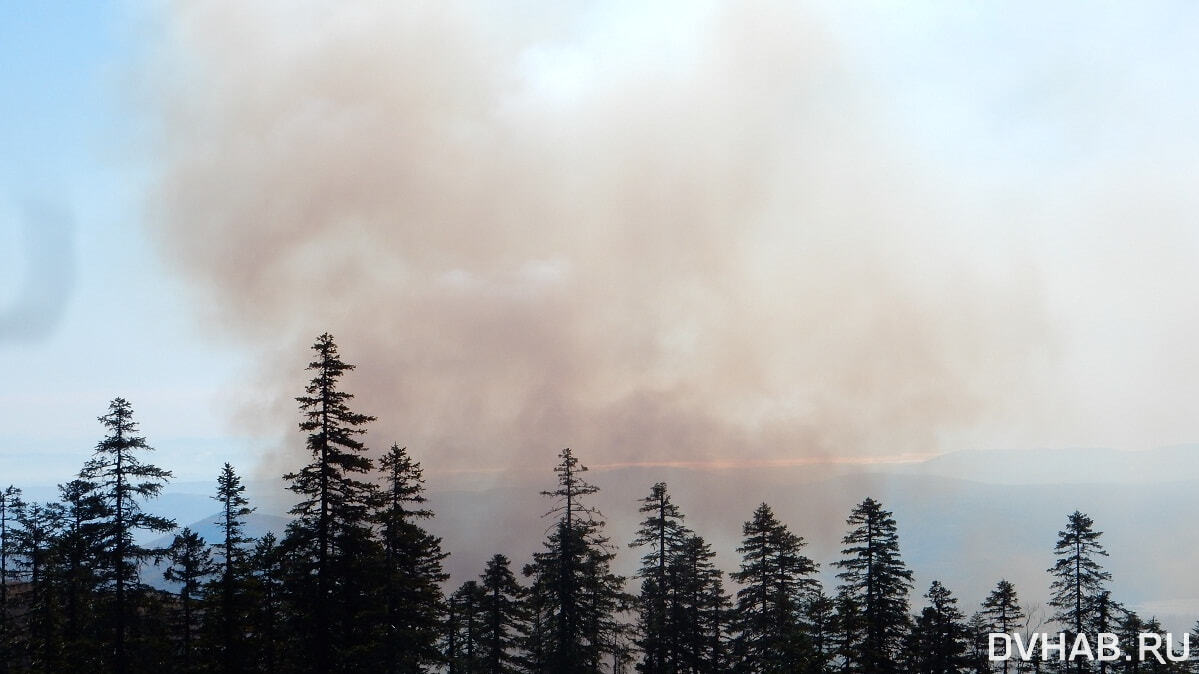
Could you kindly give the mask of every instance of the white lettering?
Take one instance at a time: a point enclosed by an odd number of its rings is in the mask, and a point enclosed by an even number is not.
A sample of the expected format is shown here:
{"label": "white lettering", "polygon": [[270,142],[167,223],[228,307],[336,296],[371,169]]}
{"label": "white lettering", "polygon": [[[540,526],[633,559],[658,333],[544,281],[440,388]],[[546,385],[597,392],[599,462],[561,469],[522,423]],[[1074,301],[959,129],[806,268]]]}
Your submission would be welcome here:
{"label": "white lettering", "polygon": [[1047,660],[1051,660],[1050,651],[1057,651],[1057,660],[1065,661],[1067,649],[1067,637],[1065,633],[1059,633],[1057,642],[1056,644],[1050,641],[1048,634],[1042,635],[1042,659]]}
{"label": "white lettering", "polygon": [[1031,661],[1036,651],[1036,645],[1042,636],[1040,633],[1032,633],[1027,644],[1024,643],[1022,635],[1018,633],[1014,635],[1017,652],[1022,660],[1027,661]]}
{"label": "white lettering", "polygon": [[[988,661],[1003,661],[1011,659],[1012,647],[1010,635],[1002,633],[989,633],[989,642]],[[997,645],[1002,642],[1004,646],[1002,655],[997,654],[996,649]]]}
{"label": "white lettering", "polygon": [[[1146,661],[1146,655],[1151,652],[1159,664],[1165,664],[1165,660],[1159,652],[1162,645],[1162,640],[1160,635],[1153,633],[1142,633],[1138,635],[1138,647],[1139,661]],[[1148,644],[1152,641],[1152,645]]]}
{"label": "white lettering", "polygon": [[1099,633],[1098,637],[1097,660],[1103,662],[1113,662],[1119,659],[1120,655],[1120,650],[1118,644],[1118,636],[1113,633]]}
{"label": "white lettering", "polygon": [[[1181,650],[1174,654],[1173,652],[1169,657],[1169,659],[1175,662],[1184,662],[1190,660],[1190,633],[1183,633],[1180,640]],[[1172,635],[1169,635],[1172,639]]]}
{"label": "white lettering", "polygon": [[1079,633],[1076,637],[1068,659],[1073,662],[1080,657],[1087,660],[1094,660],[1094,654],[1091,648],[1086,633]]}

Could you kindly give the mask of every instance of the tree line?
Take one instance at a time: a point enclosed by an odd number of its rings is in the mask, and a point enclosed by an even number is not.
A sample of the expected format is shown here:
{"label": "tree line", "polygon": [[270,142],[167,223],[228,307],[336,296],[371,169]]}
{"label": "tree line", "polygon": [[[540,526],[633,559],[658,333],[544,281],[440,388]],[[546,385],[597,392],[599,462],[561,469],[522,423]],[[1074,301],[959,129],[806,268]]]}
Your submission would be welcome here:
{"label": "tree line", "polygon": [[[1115,632],[1130,652],[1139,634],[1163,629],[1111,598],[1100,533],[1085,513],[1071,513],[1055,544],[1048,608],[1020,602],[1014,584],[1002,579],[969,617],[951,591],[935,580],[923,595],[923,609],[912,612],[913,575],[901,557],[896,521],[883,505],[868,497],[849,513],[834,588],[818,581],[819,564],[804,554],[805,543],[763,502],[743,525],[739,567],[725,578],[710,544],[688,526],[664,483],[655,483],[639,502],[640,523],[628,547],[641,552],[640,566],[631,580],[612,571],[620,544],[609,537],[584,466],[569,448],[558,456],[543,546],[519,567],[501,553],[490,558],[478,577],[451,588],[443,563],[448,554],[423,525],[435,515],[426,507],[421,464],[396,442],[376,461],[369,456],[362,437],[374,417],[353,410],[339,380],[355,367],[342,360],[332,337],[324,333],[313,343],[312,378],[297,401],[310,462],[284,477],[296,500],[286,531],[253,539],[244,533],[251,508],[240,475],[226,462],[217,478],[218,540],[209,542],[186,527],[163,549],[141,545],[144,535],[176,531],[176,522],[146,510],[173,475],[144,460],[151,447],[139,433],[130,402],[117,397],[99,419],[106,433],[76,477],[60,486],[57,502],[30,504],[14,486],[0,491],[0,672],[439,672],[493,674],[643,673],[647,674],[792,673],[1199,672],[1199,662],[1042,660],[991,662],[987,634],[1063,631],[1069,636]],[[156,591],[141,579],[148,564],[160,565],[177,592]]]}

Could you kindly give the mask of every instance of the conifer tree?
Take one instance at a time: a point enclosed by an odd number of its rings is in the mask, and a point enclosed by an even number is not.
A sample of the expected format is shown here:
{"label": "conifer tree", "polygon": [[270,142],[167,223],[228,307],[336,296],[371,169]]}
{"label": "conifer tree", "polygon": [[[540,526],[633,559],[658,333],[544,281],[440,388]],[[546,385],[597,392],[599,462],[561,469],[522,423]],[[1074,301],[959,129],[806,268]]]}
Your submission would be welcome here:
{"label": "conifer tree", "polygon": [[261,672],[276,672],[286,669],[282,654],[291,641],[286,631],[286,622],[284,552],[273,533],[269,532],[255,542],[248,557],[250,571],[248,589],[250,610],[248,615],[250,647],[247,652],[253,654],[253,670]]}
{"label": "conifer tree", "polygon": [[554,470],[558,477],[558,488],[541,494],[554,499],[554,506],[547,514],[557,518],[541,552],[535,553],[533,565],[527,570],[534,578],[532,591],[539,605],[533,634],[543,642],[530,644],[530,649],[540,661],[534,665],[545,672],[598,672],[604,651],[611,651],[619,641],[624,628],[616,618],[629,599],[622,589],[624,579],[610,572],[611,551],[609,542],[602,534],[603,521],[598,510],[585,503],[585,499],[599,490],[581,477],[587,470],[567,447],[560,454],[560,461]]}
{"label": "conifer tree", "polygon": [[64,528],[60,535],[59,545],[61,557],[62,589],[64,609],[63,644],[64,657],[81,669],[96,670],[97,641],[93,623],[94,594],[100,580],[97,573],[103,553],[99,546],[105,524],[102,519],[106,511],[103,498],[96,492],[94,483],[79,478],[58,486],[60,498],[64,508]]}
{"label": "conifer tree", "polygon": [[231,465],[225,462],[218,477],[217,493],[213,498],[221,504],[221,512],[215,524],[221,529],[221,539],[212,546],[219,556],[219,580],[209,588],[210,604],[216,604],[215,619],[218,625],[221,668],[227,674],[241,669],[244,658],[240,648],[241,635],[245,633],[245,627],[240,624],[244,610],[244,578],[247,571],[247,545],[252,541],[244,534],[245,520],[253,511],[244,495],[245,487]]}
{"label": "conifer tree", "polygon": [[21,490],[11,485],[0,491],[0,673],[8,674],[9,663],[15,651],[15,632],[10,620],[9,584],[16,581],[19,577],[14,563],[15,543],[13,522],[17,513],[23,505],[21,498]]}
{"label": "conifer tree", "polygon": [[[998,631],[988,622],[988,618],[980,611],[973,614],[967,623],[967,630],[970,641],[970,647],[967,654],[967,663],[963,671],[969,674],[992,674],[994,665],[998,665],[1001,671],[1003,663],[992,663],[989,659],[989,634],[994,631]],[[1019,665],[1013,665],[1012,670],[1019,670]]]}
{"label": "conifer tree", "polygon": [[57,503],[41,504],[22,504],[16,511],[16,521],[19,526],[15,532],[16,549],[19,554],[17,564],[29,587],[24,614],[26,642],[25,655],[31,672],[51,672],[61,667],[61,635],[60,602],[57,597],[58,577],[56,551],[63,520],[63,507]]}
{"label": "conifer tree", "polygon": [[[1001,579],[983,602],[980,616],[984,623],[987,632],[1014,634],[1023,626],[1026,616],[1019,602],[1016,590],[1011,582]],[[1014,668],[1014,663],[1009,659],[997,664],[997,669],[1007,674]]]}
{"label": "conifer tree", "polygon": [[[1076,510],[1068,518],[1066,528],[1059,532],[1054,551],[1057,561],[1048,571],[1054,579],[1051,585],[1052,596],[1049,604],[1057,610],[1051,618],[1062,625],[1071,644],[1078,634],[1087,634],[1093,615],[1095,601],[1105,589],[1104,584],[1111,579],[1111,575],[1102,568],[1098,558],[1108,556],[1099,539],[1103,533],[1094,530],[1093,519]],[[1090,668],[1090,663],[1080,658],[1074,661],[1072,669],[1080,674]]]}
{"label": "conifer tree", "polygon": [[[1126,610],[1122,605],[1112,599],[1109,591],[1102,590],[1092,599],[1090,607],[1090,619],[1087,625],[1088,632],[1097,635],[1101,633],[1110,633],[1115,631]],[[1100,674],[1106,674],[1111,668],[1106,660],[1095,663]]]}
{"label": "conifer tree", "polygon": [[730,601],[723,587],[723,573],[714,563],[715,554],[709,544],[699,535],[690,534],[683,541],[671,564],[671,573],[678,591],[672,604],[673,612],[672,623],[678,627],[678,660],[681,671],[704,673],[725,671],[728,667],[726,647]]}
{"label": "conifer tree", "polygon": [[852,510],[847,522],[851,529],[842,541],[847,546],[842,551],[843,558],[834,564],[843,570],[836,575],[842,582],[842,591],[850,598],[860,621],[861,634],[856,644],[850,644],[846,656],[851,671],[872,672],[894,671],[908,626],[908,593],[912,584],[912,575],[900,557],[896,521],[875,499],[868,498]]}
{"label": "conifer tree", "polygon": [[479,640],[482,650],[483,671],[487,674],[514,674],[518,671],[517,662],[518,639],[524,628],[526,619],[523,603],[524,590],[517,581],[510,567],[510,560],[502,554],[496,554],[487,563],[480,580],[483,595],[480,601],[482,617]]}
{"label": "conifer tree", "polygon": [[527,621],[520,637],[520,650],[517,659],[519,669],[528,674],[549,674],[549,651],[551,644],[551,622],[553,607],[550,603],[550,587],[536,561],[524,565],[521,572],[523,576],[532,580],[525,592],[524,611]]}
{"label": "conifer tree", "polygon": [[836,652],[836,605],[834,599],[826,595],[818,588],[809,599],[804,607],[811,646],[812,664],[809,670],[815,672],[825,672],[830,671]]}
{"label": "conifer tree", "polygon": [[182,669],[194,670],[192,646],[196,623],[193,607],[204,581],[218,571],[217,565],[213,563],[210,551],[203,538],[186,526],[180,533],[175,536],[166,552],[171,565],[164,570],[163,577],[168,581],[179,585],[181,653],[183,665]]}
{"label": "conifer tree", "polygon": [[1133,657],[1126,661],[1122,671],[1129,673],[1143,671],[1148,668],[1144,667],[1137,651],[1139,635],[1148,631],[1145,623],[1135,611],[1127,611],[1122,618],[1117,632],[1121,650]]}
{"label": "conifer tree", "polygon": [[304,433],[312,461],[297,472],[285,475],[290,490],[302,498],[290,511],[296,518],[288,529],[288,547],[295,549],[302,568],[294,570],[296,580],[312,578],[308,587],[297,587],[294,599],[300,602],[299,614],[312,619],[304,628],[308,633],[301,643],[312,650],[309,666],[323,673],[348,664],[342,659],[335,659],[335,651],[345,651],[361,635],[349,614],[358,603],[356,578],[349,568],[364,560],[360,550],[370,538],[368,511],[374,499],[374,486],[363,479],[373,466],[361,438],[373,417],[350,410],[353,395],[339,389],[341,377],[356,366],[343,362],[331,335],[324,333],[311,345],[316,357],[306,368],[314,373],[302,396],[296,397],[301,413],[300,430]]}
{"label": "conifer tree", "polygon": [[479,674],[485,671],[484,648],[481,642],[483,617],[482,604],[484,592],[476,580],[467,580],[448,599],[448,631],[446,639],[446,657],[449,674]]}
{"label": "conifer tree", "polygon": [[606,537],[596,536],[584,555],[579,588],[580,596],[582,637],[585,644],[592,645],[584,662],[584,671],[603,672],[605,657],[609,655],[615,668],[628,659],[631,630],[622,615],[632,607],[633,597],[622,591],[625,579],[611,571],[611,562],[615,557],[614,548]]}
{"label": "conifer tree", "polygon": [[835,660],[840,663],[839,671],[852,673],[863,633],[863,621],[858,601],[852,589],[842,585],[834,597],[834,619],[833,626],[835,631],[834,642]]}
{"label": "conifer tree", "polygon": [[136,624],[135,606],[144,596],[139,574],[140,563],[162,552],[136,544],[134,534],[139,531],[168,532],[176,526],[171,519],[150,514],[144,510],[144,501],[156,498],[171,475],[170,471],[143,462],[137,454],[153,450],[139,434],[131,406],[124,398],[116,398],[110,404],[108,413],[98,419],[109,432],[97,445],[93,458],[85,464],[79,479],[91,484],[103,508],[97,543],[100,554],[99,578],[102,588],[111,598],[112,668],[120,674],[130,671],[129,648],[130,629]]}
{"label": "conifer tree", "polygon": [[394,444],[379,462],[385,479],[375,518],[381,533],[384,558],[383,586],[387,631],[384,635],[384,671],[396,673],[419,672],[440,658],[437,648],[445,606],[440,584],[448,578],[441,564],[449,554],[441,551],[441,539],[428,533],[419,523],[434,516],[425,506],[423,471],[419,462],[414,461],[404,447]]}
{"label": "conifer tree", "polygon": [[957,600],[948,589],[938,581],[934,580],[924,597],[930,602],[916,618],[909,643],[913,656],[910,660],[912,674],[956,674],[969,663],[967,654],[971,646],[971,638],[965,623],[965,617],[957,605]]}
{"label": "conifer tree", "polygon": [[680,634],[677,575],[671,572],[673,559],[678,553],[688,532],[682,523],[683,515],[671,500],[665,483],[659,482],[652,486],[650,494],[640,500],[639,512],[646,515],[629,546],[647,548],[637,575],[643,580],[638,601],[639,645],[644,658],[638,665],[638,670],[647,674],[661,674],[678,670],[680,658]]}
{"label": "conifer tree", "polygon": [[769,506],[763,502],[754,512],[753,517],[743,525],[743,543],[737,550],[742,556],[741,568],[730,576],[743,587],[738,591],[734,622],[734,644],[738,672],[772,672],[805,666],[811,661],[813,653],[802,622],[802,609],[820,587],[813,577],[817,567],[810,559],[799,553],[805,543],[802,538],[793,534],[777,519]]}

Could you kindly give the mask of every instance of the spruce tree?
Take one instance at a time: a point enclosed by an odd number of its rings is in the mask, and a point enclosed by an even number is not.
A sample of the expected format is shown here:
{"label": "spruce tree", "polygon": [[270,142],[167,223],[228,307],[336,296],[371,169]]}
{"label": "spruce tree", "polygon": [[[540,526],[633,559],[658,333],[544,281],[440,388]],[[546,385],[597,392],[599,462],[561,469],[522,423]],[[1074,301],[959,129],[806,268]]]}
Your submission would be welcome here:
{"label": "spruce tree", "polygon": [[18,555],[17,564],[29,587],[23,618],[25,625],[25,656],[31,672],[50,672],[61,668],[61,618],[58,594],[59,567],[57,551],[64,515],[61,504],[55,503],[43,504],[34,503],[21,505],[15,512],[18,525],[14,536]]}
{"label": "spruce tree", "polygon": [[284,552],[273,533],[269,532],[254,543],[248,558],[250,572],[247,585],[250,609],[248,613],[248,647],[246,651],[252,655],[251,670],[270,673],[286,670],[287,664],[283,655],[291,642],[287,627],[285,596],[286,592],[286,574],[284,562]]}
{"label": "spruce tree", "polygon": [[723,587],[723,573],[714,563],[715,554],[709,544],[699,535],[691,534],[686,537],[672,560],[670,573],[677,590],[671,605],[673,613],[671,621],[678,629],[678,662],[681,671],[705,674],[725,671],[728,666],[726,647],[730,609],[730,600]]}
{"label": "spruce tree", "polygon": [[908,643],[913,655],[910,661],[912,674],[956,674],[969,664],[968,654],[972,643],[965,621],[965,617],[957,605],[957,600],[948,589],[938,581],[934,580],[925,596],[929,603],[915,619],[911,636]]}
{"label": "spruce tree", "polygon": [[538,563],[534,561],[523,566],[521,574],[532,581],[526,588],[524,606],[526,623],[519,640],[520,648],[517,658],[519,670],[528,674],[549,674],[549,651],[551,644],[551,621],[553,613],[553,607],[550,602],[550,590],[549,585]]}
{"label": "spruce tree", "polygon": [[374,519],[380,531],[383,551],[383,586],[386,633],[382,637],[384,641],[384,672],[405,674],[420,672],[440,658],[437,648],[445,606],[440,584],[448,578],[441,563],[449,554],[441,551],[441,539],[428,533],[419,523],[434,516],[425,506],[423,471],[419,462],[414,461],[404,447],[394,444],[379,462],[384,478]]}
{"label": "spruce tree", "polygon": [[834,659],[840,663],[839,672],[853,672],[864,629],[860,606],[853,589],[843,585],[839,587],[834,599]]}
{"label": "spruce tree", "polygon": [[301,414],[299,429],[306,434],[306,445],[312,461],[296,472],[283,475],[289,489],[302,498],[289,512],[296,518],[288,528],[287,546],[297,551],[295,558],[302,567],[293,570],[295,579],[312,579],[296,589],[299,614],[309,619],[304,625],[303,645],[311,650],[311,659],[305,664],[324,674],[348,663],[334,655],[346,652],[361,634],[351,614],[360,601],[355,566],[363,561],[362,549],[370,538],[368,516],[375,489],[365,478],[373,466],[361,438],[374,417],[353,411],[348,407],[353,395],[339,389],[341,377],[356,367],[341,360],[332,336],[326,333],[318,337],[311,348],[317,355],[306,368],[314,373],[302,396],[297,397]]}
{"label": "spruce tree", "polygon": [[245,520],[253,511],[244,495],[245,487],[231,465],[225,462],[218,477],[217,493],[213,498],[220,503],[221,511],[215,523],[220,529],[221,539],[213,545],[219,559],[219,578],[209,589],[209,604],[215,604],[216,608],[213,612],[219,636],[219,647],[222,672],[228,673],[241,670],[244,657],[240,647],[241,637],[246,631],[241,623],[244,611],[244,581],[247,570],[247,545],[252,541],[244,534]]}
{"label": "spruce tree", "polygon": [[[1094,530],[1093,519],[1076,510],[1068,518],[1066,528],[1059,532],[1054,551],[1057,561],[1048,571],[1053,577],[1050,605],[1057,610],[1051,618],[1063,626],[1067,634],[1069,643],[1073,643],[1077,635],[1087,633],[1094,614],[1095,601],[1105,589],[1105,584],[1112,576],[1102,568],[1099,558],[1108,556],[1099,540],[1103,533]],[[1090,663],[1080,657],[1073,662],[1072,669],[1079,673],[1090,670]],[[1095,641],[1093,634],[1090,642]]]}
{"label": "spruce tree", "polygon": [[805,543],[802,538],[792,533],[777,519],[769,506],[763,502],[754,512],[753,517],[743,525],[743,543],[737,550],[742,556],[741,568],[730,576],[742,586],[738,592],[734,621],[734,644],[738,672],[773,672],[806,666],[812,658],[813,653],[802,622],[803,608],[820,586],[812,576],[818,567],[800,552]]}
{"label": "spruce tree", "polygon": [[1122,617],[1117,632],[1121,650],[1133,657],[1125,661],[1122,671],[1130,673],[1144,671],[1148,669],[1139,657],[1138,648],[1139,635],[1147,631],[1146,624],[1135,611],[1128,611]]}
{"label": "spruce tree", "polygon": [[595,646],[588,649],[583,670],[595,672],[604,671],[605,659],[611,658],[612,667],[619,667],[629,659],[631,630],[622,615],[632,607],[633,597],[622,591],[625,579],[611,571],[611,562],[615,557],[615,549],[606,538],[596,536],[584,554],[579,588],[582,610],[582,635],[584,643]]}
{"label": "spruce tree", "polygon": [[194,605],[204,581],[219,570],[212,560],[211,553],[203,538],[186,526],[180,533],[175,536],[166,552],[170,563],[162,575],[167,581],[179,584],[180,588],[178,593],[181,613],[179,623],[182,665],[179,670],[194,671],[198,668],[193,660],[193,638],[197,621],[194,615]]}
{"label": "spruce tree", "polygon": [[[1013,583],[1001,579],[996,586],[983,602],[980,616],[984,623],[987,632],[1014,634],[1023,626],[1026,616],[1019,602]],[[998,664],[997,668],[1004,674],[1008,674],[1014,667],[1014,663],[1010,659]]]}
{"label": "spruce tree", "polygon": [[481,642],[483,617],[482,604],[484,592],[476,580],[467,580],[449,598],[445,657],[447,661],[449,674],[479,674],[485,671],[484,648]]}
{"label": "spruce tree", "polygon": [[100,545],[105,524],[103,520],[106,511],[103,498],[96,493],[94,483],[79,478],[58,486],[61,501],[64,507],[64,527],[59,540],[62,569],[62,591],[65,616],[63,629],[64,657],[81,669],[97,670],[98,642],[94,622],[94,595],[100,580],[97,570],[103,555]]}
{"label": "spruce tree", "polygon": [[659,482],[652,486],[650,494],[640,500],[639,512],[646,515],[629,546],[647,548],[637,575],[642,579],[641,593],[638,598],[638,624],[640,636],[638,643],[644,659],[638,665],[638,670],[647,674],[660,674],[677,671],[680,665],[680,634],[677,575],[671,572],[673,559],[678,553],[688,532],[682,523],[683,515],[671,500],[665,483]]}
{"label": "spruce tree", "polygon": [[1002,663],[992,663],[989,659],[989,634],[997,630],[990,624],[983,612],[975,612],[967,622],[967,630],[970,641],[970,645],[967,655],[967,662],[963,671],[969,674],[992,674],[994,664],[1002,671],[1005,663],[1012,664],[1012,671],[1020,671],[1020,665],[1006,660]]}
{"label": "spruce tree", "polygon": [[526,618],[523,604],[524,590],[517,581],[510,567],[510,560],[502,554],[496,554],[487,563],[480,580],[483,595],[480,601],[482,617],[479,640],[482,650],[483,671],[487,674],[514,674],[518,671],[517,664],[518,639],[525,626]]}
{"label": "spruce tree", "polygon": [[554,470],[558,478],[558,488],[541,493],[554,500],[554,506],[546,515],[557,517],[542,551],[534,554],[534,562],[527,572],[534,576],[532,591],[537,607],[533,637],[542,641],[529,644],[540,672],[599,672],[604,653],[611,653],[621,641],[625,627],[616,619],[630,599],[622,590],[624,579],[610,571],[610,562],[613,556],[608,539],[602,535],[603,521],[598,510],[586,504],[585,499],[599,490],[581,477],[587,470],[567,447],[559,455],[561,459]]}
{"label": "spruce tree", "polygon": [[15,633],[10,616],[9,585],[17,580],[19,576],[14,562],[16,545],[13,526],[17,513],[23,505],[21,498],[21,490],[11,485],[0,491],[0,673],[8,674],[10,662],[15,652]]}
{"label": "spruce tree", "polygon": [[131,670],[129,641],[137,621],[136,605],[145,597],[138,570],[141,564],[162,552],[136,544],[134,536],[138,531],[167,532],[175,527],[173,520],[148,513],[143,509],[145,500],[156,498],[171,475],[170,471],[143,462],[137,454],[153,450],[139,434],[131,406],[124,398],[116,398],[110,404],[108,413],[98,419],[109,432],[97,445],[93,458],[85,464],[79,479],[91,484],[103,510],[98,528],[99,576],[101,587],[108,596],[112,652],[111,668],[120,674]]}
{"label": "spruce tree", "polygon": [[[1090,619],[1087,626],[1088,632],[1094,634],[1114,632],[1127,611],[1122,605],[1112,599],[1109,591],[1103,590],[1091,601],[1090,610]],[[1105,674],[1112,669],[1107,661],[1098,661],[1097,667],[1100,674]]]}
{"label": "spruce tree", "polygon": [[834,564],[842,570],[837,576],[842,582],[842,590],[852,601],[846,604],[857,612],[861,633],[856,642],[848,645],[846,654],[848,666],[855,672],[895,672],[909,621],[907,596],[912,585],[912,573],[907,569],[900,556],[896,523],[891,514],[872,498],[867,498],[852,511],[846,523],[852,528],[842,541],[847,546],[842,551],[843,558]]}
{"label": "spruce tree", "polygon": [[836,604],[834,599],[824,594],[823,590],[816,590],[808,600],[804,608],[811,647],[812,665],[809,670],[815,672],[829,672],[836,655]]}

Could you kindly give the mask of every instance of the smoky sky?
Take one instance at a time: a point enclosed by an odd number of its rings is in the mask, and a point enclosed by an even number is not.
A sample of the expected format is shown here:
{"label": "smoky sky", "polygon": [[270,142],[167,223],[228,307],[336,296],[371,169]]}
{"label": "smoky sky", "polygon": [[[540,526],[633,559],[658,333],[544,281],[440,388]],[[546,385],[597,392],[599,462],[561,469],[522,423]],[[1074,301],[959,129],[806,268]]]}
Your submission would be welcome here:
{"label": "smoky sky", "polygon": [[969,206],[971,186],[939,170],[901,135],[837,38],[794,2],[719,3],[634,12],[621,5],[437,3],[181,3],[164,8],[142,91],[153,120],[153,181],[145,225],[172,268],[190,280],[200,329],[258,353],[259,370],[230,385],[228,408],[240,422],[295,446],[295,407],[314,336],[329,330],[358,369],[345,381],[363,411],[379,416],[370,433],[371,446],[405,443],[434,471],[548,465],[559,447],[574,446],[590,463],[739,461],[751,463],[895,456],[943,451],[948,437],[979,425],[1034,418],[1060,342],[1037,265],[1018,246],[988,245],[975,232],[1002,230],[1002,215]]}

